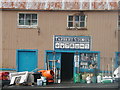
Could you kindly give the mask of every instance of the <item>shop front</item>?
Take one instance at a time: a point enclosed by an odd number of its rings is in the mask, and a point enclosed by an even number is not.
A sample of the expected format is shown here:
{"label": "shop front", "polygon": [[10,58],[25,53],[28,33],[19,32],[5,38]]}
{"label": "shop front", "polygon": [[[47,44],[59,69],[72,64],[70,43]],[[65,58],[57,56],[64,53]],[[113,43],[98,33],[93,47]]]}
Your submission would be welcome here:
{"label": "shop front", "polygon": [[68,82],[75,81],[76,75],[77,74],[84,74],[88,75],[89,72],[89,75],[94,75],[100,71],[100,52],[98,51],[91,51],[91,37],[89,36],[63,36],[55,35],[54,38],[54,50],[46,50],[45,53],[45,59],[44,63],[45,69],[49,70],[49,69],[53,70],[55,74],[54,75],[54,81],[55,83]]}

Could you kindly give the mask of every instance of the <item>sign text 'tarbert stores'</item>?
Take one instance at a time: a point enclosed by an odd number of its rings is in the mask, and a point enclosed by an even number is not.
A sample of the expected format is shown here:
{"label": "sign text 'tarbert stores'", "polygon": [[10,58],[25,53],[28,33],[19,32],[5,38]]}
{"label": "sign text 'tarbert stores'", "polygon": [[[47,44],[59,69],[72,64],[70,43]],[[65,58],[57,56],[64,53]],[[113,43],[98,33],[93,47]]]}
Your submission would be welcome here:
{"label": "sign text 'tarbert stores'", "polygon": [[91,40],[90,36],[67,36],[59,35],[55,35],[54,38],[54,50],[90,50],[91,45],[90,47],[91,43],[90,45],[91,42]]}

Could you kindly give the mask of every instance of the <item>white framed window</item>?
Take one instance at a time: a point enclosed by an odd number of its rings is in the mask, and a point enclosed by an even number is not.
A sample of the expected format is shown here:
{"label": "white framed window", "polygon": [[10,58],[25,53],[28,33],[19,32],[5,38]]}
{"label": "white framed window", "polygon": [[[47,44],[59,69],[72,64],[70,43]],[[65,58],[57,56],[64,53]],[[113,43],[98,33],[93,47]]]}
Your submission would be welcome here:
{"label": "white framed window", "polygon": [[21,27],[26,28],[24,27],[29,28],[33,28],[38,26],[38,15],[35,13],[18,13],[18,26]]}
{"label": "white framed window", "polygon": [[67,18],[67,27],[70,28],[86,28],[86,16],[84,15],[68,15]]}

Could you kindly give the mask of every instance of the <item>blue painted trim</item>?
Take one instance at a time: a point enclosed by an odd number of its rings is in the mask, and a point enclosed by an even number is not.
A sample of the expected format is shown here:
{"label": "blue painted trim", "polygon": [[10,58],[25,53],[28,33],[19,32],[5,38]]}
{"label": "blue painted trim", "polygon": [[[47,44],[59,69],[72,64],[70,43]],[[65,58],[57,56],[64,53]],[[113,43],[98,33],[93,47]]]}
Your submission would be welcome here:
{"label": "blue painted trim", "polygon": [[[75,63],[73,59],[73,78],[76,73],[77,69],[77,67],[75,67]],[[74,52],[74,58],[76,54]],[[62,60],[61,59],[61,61],[62,61]]]}
{"label": "blue painted trim", "polygon": [[47,57],[47,52],[44,52],[44,56],[45,54],[44,59],[44,69],[48,70],[47,69],[46,65],[47,59],[46,61]]}
{"label": "blue painted trim", "polygon": [[36,55],[36,61],[37,59],[36,64],[36,68],[38,68],[38,51],[39,50],[35,49]]}
{"label": "blue painted trim", "polygon": [[72,53],[78,52],[81,53],[100,53],[100,51],[89,51],[85,50],[87,51],[83,50],[85,51],[81,50],[44,50],[47,52],[53,52],[53,51],[57,52],[61,52]]}
{"label": "blue painted trim", "polygon": [[111,71],[100,71],[100,73],[114,73]]}
{"label": "blue painted trim", "polygon": [[[16,71],[16,69],[8,68],[0,68],[0,70],[11,71]],[[47,70],[45,69],[38,69],[35,71],[43,70]]]}
{"label": "blue painted trim", "polygon": [[37,56],[36,58],[37,60],[36,64],[36,68],[38,68],[38,50],[36,49],[16,49],[16,70],[18,73],[19,61],[18,62],[19,58],[18,53],[22,51],[23,53],[23,51],[32,52],[36,52]]}
{"label": "blue painted trim", "polygon": [[98,64],[97,62],[98,66],[99,72],[100,70],[100,52],[98,52]]}
{"label": "blue painted trim", "polygon": [[45,69],[38,69],[38,71],[43,70],[47,70]]}
{"label": "blue painted trim", "polygon": [[16,53],[16,71],[18,71],[18,64],[19,66],[18,62],[19,64],[18,60],[19,56],[18,54],[19,50],[17,48]]}
{"label": "blue painted trim", "polygon": [[18,51],[39,51],[36,49],[15,49]]}
{"label": "blue painted trim", "polygon": [[117,60],[118,56],[117,53],[119,52],[115,52],[115,59],[114,68],[118,67],[117,66]]}
{"label": "blue painted trim", "polygon": [[118,54],[120,54],[120,52],[115,52],[115,63],[114,68],[117,68],[119,66],[118,63],[119,59],[118,61],[119,57]]}
{"label": "blue painted trim", "polygon": [[11,71],[16,71],[16,69],[8,68],[0,68],[0,70]]}
{"label": "blue painted trim", "polygon": [[94,72],[94,69],[80,69],[80,72]]}
{"label": "blue painted trim", "polygon": [[[88,69],[81,69],[81,72],[88,72],[88,71],[93,73],[94,69],[86,70]],[[112,73],[112,71],[100,71],[97,73]]]}

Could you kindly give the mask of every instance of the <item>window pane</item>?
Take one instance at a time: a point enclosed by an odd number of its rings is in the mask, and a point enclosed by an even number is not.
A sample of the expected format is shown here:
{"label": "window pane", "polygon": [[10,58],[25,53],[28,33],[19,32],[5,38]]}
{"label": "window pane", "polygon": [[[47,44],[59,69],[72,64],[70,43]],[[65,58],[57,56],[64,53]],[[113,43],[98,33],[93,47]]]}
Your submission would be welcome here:
{"label": "window pane", "polygon": [[25,20],[25,25],[31,25],[30,22],[31,24],[30,20]]}
{"label": "window pane", "polygon": [[75,16],[75,21],[79,21],[79,16]]}
{"label": "window pane", "polygon": [[32,14],[32,19],[37,19],[37,14]]}
{"label": "window pane", "polygon": [[32,25],[37,25],[37,20],[32,20]]}
{"label": "window pane", "polygon": [[79,23],[80,22],[75,22],[75,25],[73,26],[78,27],[80,26]]}
{"label": "window pane", "polygon": [[19,18],[20,20],[24,20],[24,14],[19,14]]}
{"label": "window pane", "polygon": [[85,21],[85,16],[81,16],[81,20],[80,18],[81,21]]}
{"label": "window pane", "polygon": [[68,25],[68,27],[73,27],[73,22],[69,22]]}
{"label": "window pane", "polygon": [[31,19],[31,14],[26,14],[26,19],[29,20]]}
{"label": "window pane", "polygon": [[24,25],[24,20],[19,20],[19,25]]}
{"label": "window pane", "polygon": [[73,16],[69,16],[68,20],[71,21],[73,21]]}
{"label": "window pane", "polygon": [[80,27],[85,27],[85,23],[84,22],[80,22]]}

